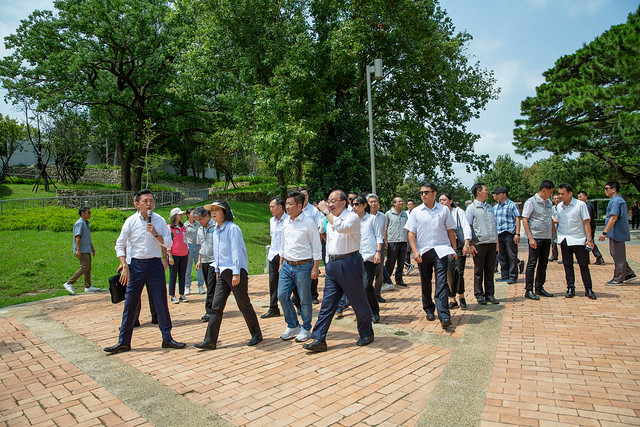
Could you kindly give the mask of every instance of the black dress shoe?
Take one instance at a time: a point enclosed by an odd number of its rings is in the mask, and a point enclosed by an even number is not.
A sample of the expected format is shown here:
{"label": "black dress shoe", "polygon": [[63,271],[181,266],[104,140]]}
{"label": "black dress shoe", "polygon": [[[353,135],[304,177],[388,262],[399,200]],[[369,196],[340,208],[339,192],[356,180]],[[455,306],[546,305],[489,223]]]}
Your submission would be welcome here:
{"label": "black dress shoe", "polygon": [[467,306],[466,299],[461,297],[460,299],[459,297],[459,305],[461,310],[466,310],[467,308]]}
{"label": "black dress shoe", "polygon": [[163,341],[162,344],[162,348],[182,349],[186,347],[186,343],[180,343],[172,339],[171,341]]}
{"label": "black dress shoe", "polygon": [[281,315],[279,311],[273,311],[269,310],[264,314],[259,317],[264,319],[272,317],[277,317],[281,316]]}
{"label": "black dress shoe", "polygon": [[385,300],[382,296],[378,296],[376,297],[378,302],[381,303],[386,303],[386,298]]}
{"label": "black dress shoe", "polygon": [[378,314],[373,314],[372,318],[372,322],[375,324],[379,323],[380,319],[380,315]]}
{"label": "black dress shoe", "polygon": [[137,327],[141,326],[141,324],[139,320],[140,319],[136,319],[134,322],[134,328]]}
{"label": "black dress shoe", "polygon": [[452,325],[452,323],[450,319],[449,319],[445,319],[441,321],[441,325],[442,329],[448,329],[446,328]]}
{"label": "black dress shoe", "polygon": [[209,315],[211,314],[204,314],[206,315],[202,316],[201,320],[204,322],[208,322],[211,316]]}
{"label": "black dress shoe", "polygon": [[507,283],[510,285],[518,283],[514,280],[510,280],[512,279],[508,280]]}
{"label": "black dress shoe", "polygon": [[598,258],[595,263],[595,265],[601,265],[605,264],[605,262],[603,258]]}
{"label": "black dress shoe", "polygon": [[259,335],[253,336],[249,342],[248,341],[247,346],[254,346],[261,342],[263,339],[262,335],[261,334]]}
{"label": "black dress shoe", "polygon": [[216,345],[217,344],[204,341],[203,342],[196,344],[193,346],[199,349],[206,350],[214,350],[216,349]]}
{"label": "black dress shoe", "polygon": [[569,288],[566,293],[565,296],[565,298],[573,298],[575,295],[575,288]]}
{"label": "black dress shoe", "polygon": [[476,298],[478,304],[481,305],[486,305],[487,303],[487,301],[484,296],[480,296]]}
{"label": "black dress shoe", "polygon": [[636,274],[632,274],[627,276],[626,276],[624,280],[623,281],[625,282],[632,281],[638,278]]}
{"label": "black dress shoe", "polygon": [[509,280],[509,278],[501,278],[503,277],[500,278],[495,280],[495,282],[508,282]]}
{"label": "black dress shoe", "polygon": [[312,300],[312,304],[316,305],[320,303],[319,299],[315,298]]}
{"label": "black dress shoe", "polygon": [[554,294],[550,293],[543,289],[538,289],[540,290],[536,290],[535,294],[538,295],[546,297],[554,297]]}
{"label": "black dress shoe", "polygon": [[374,340],[374,336],[372,333],[372,335],[362,338],[362,337],[358,339],[357,344],[359,346],[365,346],[373,342]]}
{"label": "black dress shoe", "polygon": [[487,301],[491,302],[493,304],[499,304],[499,301],[492,295],[488,296],[486,296]]}
{"label": "black dress shoe", "polygon": [[623,282],[619,282],[613,279],[605,283],[605,285],[612,286],[617,286],[623,284]]}
{"label": "black dress shoe", "polygon": [[435,316],[433,312],[427,312],[426,315],[427,320],[429,321],[433,321],[435,320]]}
{"label": "black dress shoe", "polygon": [[448,307],[450,309],[458,308],[459,306],[457,302],[455,301],[451,301],[453,302],[449,302]]}
{"label": "black dress shoe", "polygon": [[405,282],[401,281],[396,281],[396,285],[399,286],[406,287],[408,286]]}
{"label": "black dress shoe", "polygon": [[540,298],[531,291],[526,291],[524,295],[525,298],[533,300],[540,300]]}
{"label": "black dress shoe", "polygon": [[550,259],[549,257],[549,262],[552,262],[557,260],[559,258],[555,257],[551,257]]}
{"label": "black dress shoe", "polygon": [[157,318],[153,319],[155,318],[152,318],[151,323],[154,324],[159,324],[159,322]]}
{"label": "black dress shoe", "polygon": [[106,352],[114,354],[124,352],[132,350],[131,349],[130,345],[126,345],[121,343],[119,343],[113,346],[102,349]]}
{"label": "black dress shoe", "polygon": [[585,297],[586,295],[589,299],[596,300],[597,298],[596,294],[594,293],[592,289],[587,289],[589,290],[585,290]]}
{"label": "black dress shoe", "polygon": [[327,345],[325,341],[314,340],[313,342],[309,343],[303,345],[303,348],[311,352],[323,352],[327,351]]}

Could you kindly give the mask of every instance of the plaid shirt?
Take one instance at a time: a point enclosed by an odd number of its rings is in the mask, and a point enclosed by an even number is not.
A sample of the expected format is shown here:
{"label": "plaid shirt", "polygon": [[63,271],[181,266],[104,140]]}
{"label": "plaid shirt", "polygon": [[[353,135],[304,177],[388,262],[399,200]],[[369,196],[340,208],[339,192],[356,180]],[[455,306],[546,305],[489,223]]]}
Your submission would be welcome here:
{"label": "plaid shirt", "polygon": [[503,204],[497,203],[494,207],[494,213],[497,229],[497,233],[499,234],[506,231],[513,233],[516,231],[516,218],[522,216],[516,203],[507,198]]}

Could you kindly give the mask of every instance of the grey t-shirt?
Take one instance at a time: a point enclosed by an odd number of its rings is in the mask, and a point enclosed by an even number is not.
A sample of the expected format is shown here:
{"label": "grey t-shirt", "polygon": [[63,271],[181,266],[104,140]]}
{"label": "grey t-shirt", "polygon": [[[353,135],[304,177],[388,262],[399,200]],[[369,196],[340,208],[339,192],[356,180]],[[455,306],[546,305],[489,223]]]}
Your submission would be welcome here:
{"label": "grey t-shirt", "polygon": [[73,253],[77,252],[76,241],[76,236],[80,236],[80,253],[92,253],[91,231],[88,222],[80,218],[75,222],[73,229]]}

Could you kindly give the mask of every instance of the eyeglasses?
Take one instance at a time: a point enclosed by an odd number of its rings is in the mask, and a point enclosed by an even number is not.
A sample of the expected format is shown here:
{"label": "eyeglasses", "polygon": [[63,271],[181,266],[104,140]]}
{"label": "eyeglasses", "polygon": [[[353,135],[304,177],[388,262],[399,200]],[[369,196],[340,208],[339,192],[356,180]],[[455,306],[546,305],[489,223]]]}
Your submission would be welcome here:
{"label": "eyeglasses", "polygon": [[427,194],[434,193],[434,191],[420,191],[419,194],[422,195]]}
{"label": "eyeglasses", "polygon": [[611,187],[604,187],[604,189],[605,191],[610,190],[611,190]]}
{"label": "eyeglasses", "polygon": [[355,202],[351,205],[355,207],[355,206],[359,206],[362,204],[358,202]]}

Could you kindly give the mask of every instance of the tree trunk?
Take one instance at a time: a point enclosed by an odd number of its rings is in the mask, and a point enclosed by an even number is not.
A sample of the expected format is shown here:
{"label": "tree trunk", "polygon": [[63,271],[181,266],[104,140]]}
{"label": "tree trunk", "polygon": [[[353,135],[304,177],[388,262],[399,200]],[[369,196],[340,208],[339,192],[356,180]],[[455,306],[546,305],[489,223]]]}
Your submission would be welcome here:
{"label": "tree trunk", "polygon": [[124,191],[131,191],[132,187],[131,182],[131,163],[129,158],[122,155],[120,156],[121,164],[121,169],[120,173],[121,181],[121,189]]}
{"label": "tree trunk", "polygon": [[277,170],[276,173],[277,181],[279,186],[283,186],[286,184],[285,181],[284,171],[282,170]]}

